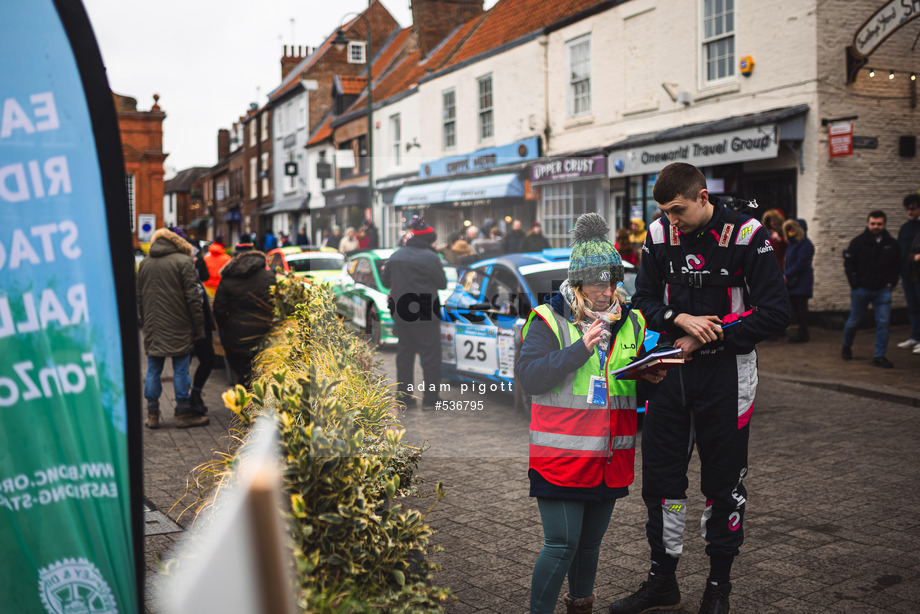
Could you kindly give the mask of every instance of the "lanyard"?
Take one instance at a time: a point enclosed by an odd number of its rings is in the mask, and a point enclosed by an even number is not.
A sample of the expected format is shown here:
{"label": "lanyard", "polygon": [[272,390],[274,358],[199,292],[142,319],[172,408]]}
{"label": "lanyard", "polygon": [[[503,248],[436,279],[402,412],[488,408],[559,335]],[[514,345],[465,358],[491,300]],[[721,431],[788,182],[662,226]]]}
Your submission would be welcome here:
{"label": "lanyard", "polygon": [[601,350],[598,345],[597,349],[599,357],[601,371],[603,371],[605,367],[607,356],[607,352]]}

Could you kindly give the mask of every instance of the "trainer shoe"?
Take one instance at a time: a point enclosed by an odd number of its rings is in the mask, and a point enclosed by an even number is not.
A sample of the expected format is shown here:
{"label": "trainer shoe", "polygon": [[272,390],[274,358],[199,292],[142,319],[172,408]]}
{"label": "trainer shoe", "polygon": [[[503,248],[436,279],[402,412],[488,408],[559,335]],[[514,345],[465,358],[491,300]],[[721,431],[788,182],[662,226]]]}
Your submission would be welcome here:
{"label": "trainer shoe", "polygon": [[912,351],[913,354],[920,354],[920,345],[919,345],[915,347],[914,348]]}
{"label": "trainer shoe", "polygon": [[676,610],[681,608],[681,596],[675,575],[656,575],[649,573],[648,578],[635,593],[617,601],[609,606],[609,614],[639,614],[645,612],[665,610]]}
{"label": "trainer shoe", "polygon": [[842,346],[841,355],[842,359],[847,360],[851,360],[853,357],[852,350],[850,346]]}
{"label": "trainer shoe", "polygon": [[910,338],[906,340],[897,344],[897,348],[906,349],[916,348],[920,343],[916,339]]}
{"label": "trainer shoe", "polygon": [[707,580],[706,588],[703,596],[698,614],[730,614],[729,596],[732,586],[730,582],[725,582],[717,583],[711,580]]}
{"label": "trainer shoe", "polygon": [[893,363],[892,363],[884,356],[878,356],[873,358],[873,365],[881,368],[890,369],[894,367]]}

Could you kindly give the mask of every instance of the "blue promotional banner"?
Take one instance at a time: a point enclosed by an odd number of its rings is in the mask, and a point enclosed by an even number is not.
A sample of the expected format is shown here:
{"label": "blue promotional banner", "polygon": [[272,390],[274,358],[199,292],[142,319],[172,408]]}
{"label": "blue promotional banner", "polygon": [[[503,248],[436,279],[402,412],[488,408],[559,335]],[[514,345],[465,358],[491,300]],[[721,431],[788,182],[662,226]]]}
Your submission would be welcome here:
{"label": "blue promotional banner", "polygon": [[0,25],[0,92],[0,348],[0,595],[0,611],[22,613],[121,613],[138,611],[143,540],[140,522],[139,417],[136,316],[130,313],[133,298],[133,263],[117,122],[98,50],[80,2],[31,0],[5,4]]}

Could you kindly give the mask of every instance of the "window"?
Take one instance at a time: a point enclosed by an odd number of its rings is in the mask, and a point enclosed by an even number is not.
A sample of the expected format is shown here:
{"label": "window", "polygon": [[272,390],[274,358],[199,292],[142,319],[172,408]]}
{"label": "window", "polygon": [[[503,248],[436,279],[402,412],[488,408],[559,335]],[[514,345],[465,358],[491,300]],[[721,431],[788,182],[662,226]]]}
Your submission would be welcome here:
{"label": "window", "polygon": [[392,152],[391,167],[399,167],[401,162],[401,120],[398,114],[390,117],[390,124],[391,150]]}
{"label": "window", "polygon": [[479,103],[479,140],[482,141],[494,137],[493,116],[492,77],[489,75],[478,79]]}
{"label": "window", "polygon": [[583,213],[596,212],[599,204],[596,197],[596,181],[577,181],[557,184],[550,184],[542,186],[543,194],[543,233],[554,247],[560,247],[567,246],[571,240],[570,230],[574,227],[575,220]]}
{"label": "window", "polygon": [[258,183],[258,158],[252,157],[249,161],[249,199],[253,199],[257,198]]}
{"label": "window", "polygon": [[269,170],[269,153],[264,151],[261,155],[261,164],[262,184],[261,195],[263,198],[269,196],[270,192],[270,187],[269,180],[270,175]]}
{"label": "window", "polygon": [[280,138],[284,136],[286,125],[285,118],[286,114],[285,110],[287,106],[280,106],[276,114],[278,130],[277,131],[276,138]]}
{"label": "window", "polygon": [[249,122],[249,141],[247,145],[250,147],[255,146],[258,142],[257,125],[257,121],[254,119]]}
{"label": "window", "polygon": [[[296,188],[296,175],[289,175],[285,173],[284,188],[285,193],[293,192]],[[287,157],[287,162],[291,163],[295,163],[296,161],[294,152],[288,152]]]}
{"label": "window", "polygon": [[703,55],[705,80],[707,83],[733,77],[735,73],[734,46],[734,0],[703,0]]}
{"label": "window", "polygon": [[357,64],[364,64],[366,61],[366,43],[358,41],[350,41],[348,44],[348,54],[347,52],[348,63]]}
{"label": "window", "polygon": [[456,99],[454,90],[449,90],[442,93],[443,111],[443,135],[442,140],[444,150],[456,147]]}
{"label": "window", "polygon": [[136,229],[135,208],[135,175],[130,173],[125,175],[126,189],[126,197],[128,205],[128,211],[130,216],[131,230],[133,233]]}
{"label": "window", "polygon": [[261,117],[260,121],[261,127],[261,140],[264,141],[268,139],[269,133],[269,128],[270,114],[266,111]]}
{"label": "window", "polygon": [[568,92],[568,103],[569,117],[574,117],[591,112],[591,56],[590,37],[584,36],[568,43],[567,49],[569,73]]}

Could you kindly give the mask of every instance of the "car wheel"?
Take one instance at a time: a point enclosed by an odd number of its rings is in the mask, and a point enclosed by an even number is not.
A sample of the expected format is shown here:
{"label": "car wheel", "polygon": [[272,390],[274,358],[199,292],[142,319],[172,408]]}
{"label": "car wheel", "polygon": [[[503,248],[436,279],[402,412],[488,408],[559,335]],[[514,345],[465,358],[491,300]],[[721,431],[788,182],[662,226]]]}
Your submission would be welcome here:
{"label": "car wheel", "polygon": [[366,334],[368,335],[368,341],[372,348],[380,345],[382,333],[381,332],[381,325],[379,313],[374,305],[369,305],[367,312]]}

